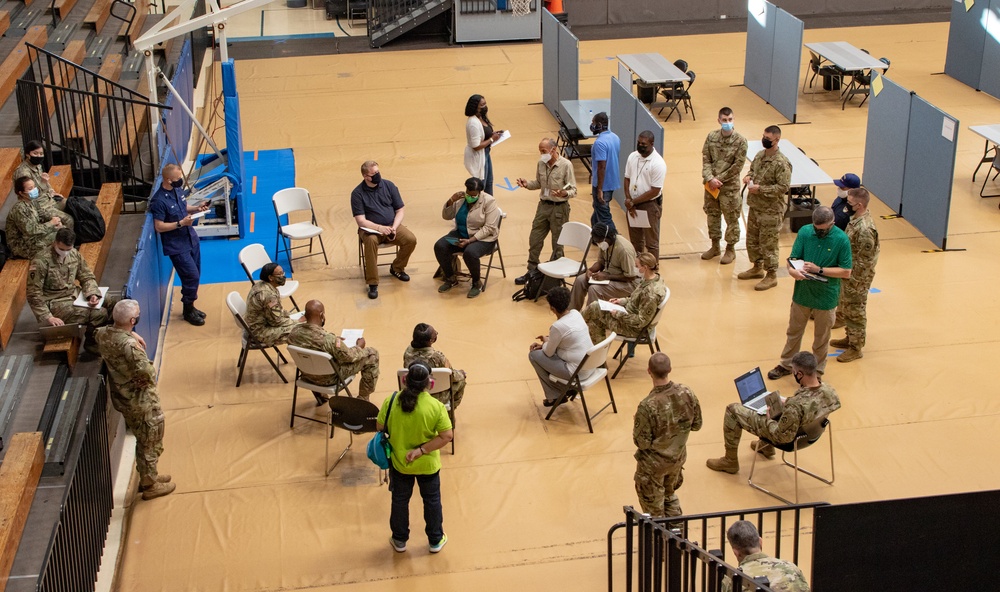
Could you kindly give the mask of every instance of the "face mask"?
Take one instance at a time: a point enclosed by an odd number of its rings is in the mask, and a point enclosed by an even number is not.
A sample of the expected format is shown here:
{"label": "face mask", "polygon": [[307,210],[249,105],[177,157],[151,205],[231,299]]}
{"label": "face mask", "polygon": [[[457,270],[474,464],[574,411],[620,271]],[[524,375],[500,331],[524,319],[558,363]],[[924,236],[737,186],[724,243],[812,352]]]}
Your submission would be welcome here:
{"label": "face mask", "polygon": [[62,259],[72,252],[72,249],[68,250],[63,250],[56,247],[55,250],[58,256]]}
{"label": "face mask", "polygon": [[488,106],[484,106],[479,110],[479,114],[482,116],[486,116],[488,112]]}
{"label": "face mask", "polygon": [[133,326],[134,326],[138,325],[140,320],[140,316],[138,316],[133,319]]}
{"label": "face mask", "polygon": [[38,198],[39,196],[39,190],[37,187],[28,191],[28,194],[29,198],[33,200]]}
{"label": "face mask", "polygon": [[371,175],[370,181],[372,184],[377,186],[380,182],[381,180],[381,176],[380,172],[376,172],[375,174]]}
{"label": "face mask", "polygon": [[772,148],[774,144],[773,144],[772,140],[769,139],[765,137],[761,140],[762,145],[764,149],[768,149]]}
{"label": "face mask", "polygon": [[271,278],[272,283],[277,286],[284,286],[287,280],[284,275],[272,275]]}
{"label": "face mask", "polygon": [[725,122],[721,124],[721,127],[722,131],[727,132],[727,133],[733,131],[734,127],[734,123],[732,122]]}
{"label": "face mask", "polygon": [[607,251],[609,247],[609,243],[606,241],[601,241],[598,245],[599,249],[602,251]]}
{"label": "face mask", "polygon": [[839,198],[846,198],[848,193],[847,189],[842,189],[838,188],[837,194]]}
{"label": "face mask", "polygon": [[467,194],[465,196],[465,200],[467,204],[471,204],[475,203],[478,199],[478,195],[474,196]]}
{"label": "face mask", "polygon": [[847,203],[845,208],[852,216],[857,213],[856,212],[856,208],[849,203]]}
{"label": "face mask", "polygon": [[551,160],[552,157],[550,153],[545,153],[541,155],[539,160],[544,164],[548,164]]}
{"label": "face mask", "polygon": [[594,124],[593,122],[590,126],[590,128],[591,132],[596,135],[597,134],[601,133],[604,129],[603,125],[599,124]]}
{"label": "face mask", "polygon": [[825,229],[814,228],[814,231],[818,239],[823,239],[829,234],[830,230],[829,228]]}
{"label": "face mask", "polygon": [[800,373],[796,373],[798,374],[794,374],[793,376],[797,384],[801,385],[801,380],[803,375]]}
{"label": "face mask", "polygon": [[33,165],[41,165],[44,161],[44,156],[30,156],[29,158],[29,162]]}
{"label": "face mask", "polygon": [[651,147],[646,147],[637,144],[637,145],[636,149],[638,153],[644,157],[649,155],[651,152]]}
{"label": "face mask", "polygon": [[171,186],[174,188],[180,188],[182,187],[184,183],[183,179],[179,179],[171,181]]}

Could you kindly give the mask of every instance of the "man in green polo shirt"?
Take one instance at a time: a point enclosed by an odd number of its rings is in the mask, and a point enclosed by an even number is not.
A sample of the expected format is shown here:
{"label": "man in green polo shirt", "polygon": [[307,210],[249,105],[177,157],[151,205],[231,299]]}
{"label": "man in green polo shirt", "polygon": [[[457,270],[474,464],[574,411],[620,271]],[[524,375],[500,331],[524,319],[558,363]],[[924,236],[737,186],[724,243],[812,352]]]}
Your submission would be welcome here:
{"label": "man in green polo shirt", "polygon": [[768,378],[774,380],[791,374],[791,360],[793,355],[799,351],[806,326],[811,316],[815,321],[812,351],[817,360],[817,370],[821,373],[825,370],[831,329],[835,319],[835,312],[839,301],[841,280],[850,278],[852,265],[850,241],[846,234],[834,224],[834,215],[831,207],[821,206],[815,209],[812,216],[813,223],[802,227],[797,234],[788,263],[788,273],[796,280],[790,312],[786,343],[782,352],[780,363],[768,373]]}

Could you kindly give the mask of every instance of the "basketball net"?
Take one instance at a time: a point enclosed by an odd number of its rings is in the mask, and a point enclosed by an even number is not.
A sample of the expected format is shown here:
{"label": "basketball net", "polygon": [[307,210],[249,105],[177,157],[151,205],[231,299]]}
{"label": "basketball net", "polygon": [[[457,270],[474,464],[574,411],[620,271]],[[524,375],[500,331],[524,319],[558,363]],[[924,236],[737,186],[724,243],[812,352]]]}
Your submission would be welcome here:
{"label": "basketball net", "polygon": [[511,11],[514,16],[526,16],[530,14],[531,10],[530,6],[531,0],[510,0]]}

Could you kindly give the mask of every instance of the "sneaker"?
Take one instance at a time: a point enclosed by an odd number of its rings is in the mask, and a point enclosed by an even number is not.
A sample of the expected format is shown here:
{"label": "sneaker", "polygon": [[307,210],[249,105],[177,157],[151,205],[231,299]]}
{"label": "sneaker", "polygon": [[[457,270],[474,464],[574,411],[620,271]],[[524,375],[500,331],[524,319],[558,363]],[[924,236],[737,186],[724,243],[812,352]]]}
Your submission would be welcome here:
{"label": "sneaker", "polygon": [[393,549],[398,553],[402,553],[406,551],[406,542],[400,542],[390,536],[390,543]]}
{"label": "sneaker", "polygon": [[774,369],[770,370],[767,374],[768,378],[772,380],[776,380],[781,378],[792,374],[791,370],[786,368],[779,364]]}
{"label": "sneaker", "polygon": [[467,295],[467,298],[475,298],[480,295],[482,291],[481,286],[473,284]]}
{"label": "sneaker", "polygon": [[401,281],[406,282],[410,281],[410,276],[404,271],[396,271],[390,268],[390,275]]}
{"label": "sneaker", "polygon": [[444,534],[440,540],[435,544],[429,545],[429,551],[432,553],[437,553],[441,551],[443,547],[447,544],[448,540],[447,534]]}
{"label": "sneaker", "polygon": [[529,278],[529,274],[527,273],[514,279],[515,286],[516,285],[521,286],[526,284]]}
{"label": "sneaker", "polygon": [[378,285],[369,285],[367,294],[369,299],[378,299]]}
{"label": "sneaker", "polygon": [[449,291],[453,287],[457,286],[459,283],[457,279],[453,278],[445,278],[443,283],[438,289],[438,293],[443,293]]}

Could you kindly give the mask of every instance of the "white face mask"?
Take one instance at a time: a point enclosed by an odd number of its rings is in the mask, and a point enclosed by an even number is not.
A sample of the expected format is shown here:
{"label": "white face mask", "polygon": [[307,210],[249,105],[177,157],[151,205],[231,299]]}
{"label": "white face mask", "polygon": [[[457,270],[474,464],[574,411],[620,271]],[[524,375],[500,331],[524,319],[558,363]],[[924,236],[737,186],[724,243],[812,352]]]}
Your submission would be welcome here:
{"label": "white face mask", "polygon": [[63,250],[56,247],[55,251],[61,260],[65,258],[67,256],[72,252],[72,249],[68,250]]}
{"label": "white face mask", "polygon": [[548,164],[551,160],[552,157],[550,153],[545,153],[541,155],[539,160],[544,164]]}
{"label": "white face mask", "polygon": [[842,198],[846,198],[847,197],[848,191],[845,189],[838,188],[838,192],[837,193],[838,197]]}
{"label": "white face mask", "polygon": [[606,240],[599,243],[598,246],[601,251],[607,251],[609,247],[609,244]]}

